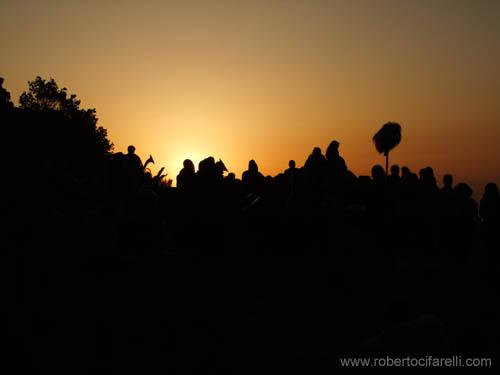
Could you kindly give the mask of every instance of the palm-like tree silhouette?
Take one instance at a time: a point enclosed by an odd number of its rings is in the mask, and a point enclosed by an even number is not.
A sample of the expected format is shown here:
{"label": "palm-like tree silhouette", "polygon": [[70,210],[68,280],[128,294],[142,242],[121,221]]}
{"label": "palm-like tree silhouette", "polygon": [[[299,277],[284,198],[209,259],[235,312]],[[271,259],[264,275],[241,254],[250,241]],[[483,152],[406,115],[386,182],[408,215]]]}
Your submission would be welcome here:
{"label": "palm-like tree silhouette", "polygon": [[373,136],[373,141],[375,145],[376,149],[379,153],[383,153],[386,158],[386,178],[388,174],[389,162],[389,152],[399,144],[402,138],[401,133],[401,126],[397,123],[393,122],[389,122],[384,124],[380,130]]}

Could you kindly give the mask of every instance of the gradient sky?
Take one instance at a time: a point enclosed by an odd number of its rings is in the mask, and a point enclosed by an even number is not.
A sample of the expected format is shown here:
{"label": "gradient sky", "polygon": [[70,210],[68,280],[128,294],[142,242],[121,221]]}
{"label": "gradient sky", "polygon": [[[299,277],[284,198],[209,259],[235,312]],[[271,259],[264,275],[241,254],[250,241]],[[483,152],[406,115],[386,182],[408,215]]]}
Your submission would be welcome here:
{"label": "gradient sky", "polygon": [[479,197],[486,181],[500,182],[500,1],[459,0],[441,1],[313,1],[207,1],[0,1],[0,76],[5,77],[4,85],[16,100],[34,76],[51,77],[81,99],[83,107],[96,107],[100,125],[106,127],[117,151],[124,151],[129,144],[134,144],[144,161],[151,152],[157,162],[156,167],[164,166],[174,180],[185,158],[192,158],[195,164],[208,155],[223,159],[229,170],[240,175],[251,158],[256,159],[263,174],[275,174],[286,168],[288,160],[293,158],[301,166],[314,146],[320,146],[324,151],[331,140],[337,139],[349,168],[357,174],[368,174],[372,164],[384,162],[371,143],[371,137],[386,121],[398,121],[403,127],[403,143],[392,153],[391,161],[417,170],[428,165],[433,166],[439,179],[445,173],[454,173],[456,180],[469,182]]}

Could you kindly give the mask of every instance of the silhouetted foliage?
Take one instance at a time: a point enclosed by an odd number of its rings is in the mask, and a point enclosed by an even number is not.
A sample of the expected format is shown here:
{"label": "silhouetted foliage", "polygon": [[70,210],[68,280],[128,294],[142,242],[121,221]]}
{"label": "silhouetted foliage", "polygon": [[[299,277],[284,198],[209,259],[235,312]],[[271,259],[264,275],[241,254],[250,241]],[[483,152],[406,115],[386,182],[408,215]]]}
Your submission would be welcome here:
{"label": "silhouetted foliage", "polygon": [[11,101],[11,96],[9,92],[3,87],[4,78],[0,77],[0,110],[5,110],[10,109],[14,106],[13,105]]}
{"label": "silhouetted foliage", "polygon": [[21,109],[36,111],[54,111],[61,112],[89,133],[95,143],[96,148],[100,151],[104,153],[110,152],[113,147],[112,143],[107,139],[107,133],[106,129],[97,126],[96,109],[81,109],[80,106],[81,101],[77,99],[75,93],[68,96],[66,88],[59,89],[58,85],[52,77],[48,82],[37,75],[36,80],[28,82],[29,89],[21,94],[19,101],[19,105]]}
{"label": "silhouetted foliage", "polygon": [[394,148],[400,143],[401,139],[401,126],[398,124],[393,122],[389,122],[384,124],[382,128],[374,135],[373,140],[375,144],[377,151],[385,156]]}
{"label": "silhouetted foliage", "polygon": [[386,158],[386,167],[385,171],[387,177],[388,174],[389,160],[389,152],[397,146],[401,141],[401,126],[397,123],[393,122],[389,122],[384,124],[380,130],[373,136],[373,141],[378,152],[383,154]]}

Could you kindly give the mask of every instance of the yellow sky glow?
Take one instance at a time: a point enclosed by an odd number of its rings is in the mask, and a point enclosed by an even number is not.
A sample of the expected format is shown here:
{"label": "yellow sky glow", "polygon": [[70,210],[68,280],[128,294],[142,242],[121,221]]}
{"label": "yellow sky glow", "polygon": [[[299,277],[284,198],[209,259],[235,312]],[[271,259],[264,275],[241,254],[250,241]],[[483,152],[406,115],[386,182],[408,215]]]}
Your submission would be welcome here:
{"label": "yellow sky glow", "polygon": [[1,1],[0,9],[0,75],[6,79],[4,85],[16,99],[34,76],[54,77],[60,85],[77,94],[85,107],[96,107],[100,125],[106,127],[117,151],[124,151],[129,144],[134,144],[144,161],[151,153],[157,162],[154,171],[163,165],[173,180],[187,157],[197,163],[208,155],[223,159],[228,169],[240,176],[250,159],[255,159],[264,174],[275,174],[285,169],[290,158],[301,166],[314,146],[325,148],[333,138],[341,142],[341,152],[349,166],[356,174],[368,174],[372,164],[384,162],[371,143],[371,137],[385,121],[397,121],[403,125],[403,142],[390,156],[393,161],[416,170],[427,165],[433,166],[437,174],[453,173],[458,181],[470,181],[478,197],[486,181],[500,182],[500,21],[500,2],[482,1],[295,1],[146,1],[65,1]]}

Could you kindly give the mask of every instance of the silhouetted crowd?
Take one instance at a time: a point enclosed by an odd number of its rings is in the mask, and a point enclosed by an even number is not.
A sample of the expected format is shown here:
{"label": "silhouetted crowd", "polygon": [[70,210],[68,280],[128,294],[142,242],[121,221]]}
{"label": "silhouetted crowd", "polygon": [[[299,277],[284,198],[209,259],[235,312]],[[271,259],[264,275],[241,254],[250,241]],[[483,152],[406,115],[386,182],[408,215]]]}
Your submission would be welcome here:
{"label": "silhouetted crowd", "polygon": [[498,350],[499,312],[496,303],[500,241],[500,195],[496,183],[488,183],[478,205],[469,186],[446,174],[439,185],[430,166],[417,172],[393,164],[388,175],[381,165],[373,166],[370,176],[355,176],[339,153],[340,143],[332,140],[324,153],[316,146],[300,168],[293,159],[278,176],[264,176],[253,159],[239,179],[211,156],[195,164],[186,159],[173,187],[163,168],[154,175],[149,168],[154,159],[143,162],[130,145],[126,153],[112,151],[104,129],[96,127],[94,112],[80,110],[74,97],[40,79],[30,85],[32,93],[43,87],[55,88],[42,109],[36,95],[26,93],[20,107],[12,106],[9,93],[0,86],[0,117],[6,132],[5,149],[14,162],[4,168],[3,230],[2,282],[5,292],[2,326],[5,362],[16,366],[18,372],[62,368],[70,372],[108,370],[151,372],[153,368],[179,372],[255,373],[264,369],[277,373],[316,373],[325,368],[336,369],[341,356],[449,356],[453,355],[493,357]]}

